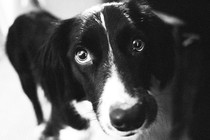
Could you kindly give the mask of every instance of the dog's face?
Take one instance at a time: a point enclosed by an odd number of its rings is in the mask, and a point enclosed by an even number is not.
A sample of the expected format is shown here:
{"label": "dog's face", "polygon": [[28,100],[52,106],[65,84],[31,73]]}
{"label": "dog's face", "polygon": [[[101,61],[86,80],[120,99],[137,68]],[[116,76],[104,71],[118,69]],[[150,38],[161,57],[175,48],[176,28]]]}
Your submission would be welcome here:
{"label": "dog's face", "polygon": [[[86,11],[77,17],[63,22],[58,28],[52,41],[54,44],[54,55],[58,56],[57,61],[62,61],[62,67],[66,67],[64,71],[68,71],[66,77],[70,77],[66,81],[74,79],[85,98],[91,102],[95,113],[102,129],[108,134],[123,137],[129,136],[149,127],[156,117],[158,108],[156,101],[150,89],[152,85],[151,80],[153,76],[160,81],[160,85],[164,85],[171,78],[173,71],[173,63],[172,36],[162,21],[157,18],[146,3],[139,3],[135,1],[125,3],[115,3],[105,4],[99,7]],[[71,94],[78,94],[76,93],[68,93]],[[56,38],[58,35],[60,39]]]}

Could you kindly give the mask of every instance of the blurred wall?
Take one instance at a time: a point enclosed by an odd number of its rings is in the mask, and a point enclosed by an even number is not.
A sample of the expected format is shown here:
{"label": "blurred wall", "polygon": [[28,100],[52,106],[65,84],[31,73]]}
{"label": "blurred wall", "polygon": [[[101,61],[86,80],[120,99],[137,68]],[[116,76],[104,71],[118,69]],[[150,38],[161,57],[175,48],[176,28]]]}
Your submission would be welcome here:
{"label": "blurred wall", "polygon": [[46,0],[44,5],[46,8],[47,9],[59,17],[63,18],[67,18],[71,17],[92,6],[95,5],[99,4],[101,0]]}
{"label": "blurred wall", "polygon": [[[98,4],[102,1],[100,0],[39,0],[43,8],[49,11],[55,15],[59,17],[64,19],[69,18],[79,13],[85,9],[97,4]],[[21,14],[31,10],[32,9],[32,5],[30,4],[30,0],[0,0],[0,32],[2,32],[4,36],[7,34],[8,28],[13,22],[16,17]]]}

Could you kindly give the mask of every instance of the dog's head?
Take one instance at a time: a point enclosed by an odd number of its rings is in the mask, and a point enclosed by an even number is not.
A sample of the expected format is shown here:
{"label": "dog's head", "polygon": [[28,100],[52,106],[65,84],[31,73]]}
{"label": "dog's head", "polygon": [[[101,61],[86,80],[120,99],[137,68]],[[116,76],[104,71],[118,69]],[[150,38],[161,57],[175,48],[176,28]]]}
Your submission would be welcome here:
{"label": "dog's head", "polygon": [[173,75],[174,58],[173,45],[174,44],[172,34],[166,24],[159,18],[155,15],[146,2],[142,1],[138,2],[133,0],[133,1],[122,3],[110,3],[95,7],[90,10],[88,10],[74,18],[62,22],[57,28],[45,47],[44,55],[45,75],[48,75],[48,82],[52,88],[51,94],[55,92],[59,95],[49,95],[51,100],[56,100],[55,97],[59,96],[60,102],[69,102],[73,99],[79,100],[84,98],[90,101],[93,105],[93,109],[102,128],[107,134],[121,136],[128,136],[136,133],[140,130],[149,127],[151,123],[155,120],[157,112],[157,104],[152,92],[150,90],[152,85],[150,81],[154,78],[160,81],[160,87],[163,88]]}

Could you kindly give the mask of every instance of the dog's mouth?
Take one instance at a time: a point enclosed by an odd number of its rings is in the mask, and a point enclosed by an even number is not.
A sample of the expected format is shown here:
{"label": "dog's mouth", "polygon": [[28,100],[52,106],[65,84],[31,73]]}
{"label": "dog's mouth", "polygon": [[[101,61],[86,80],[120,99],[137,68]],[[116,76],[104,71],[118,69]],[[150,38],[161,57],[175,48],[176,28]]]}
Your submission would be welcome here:
{"label": "dog's mouth", "polygon": [[102,125],[102,128],[105,132],[106,133],[109,135],[113,136],[114,137],[130,137],[134,136],[138,134],[138,135],[142,133],[142,130],[140,128],[138,129],[127,131],[122,131],[118,130],[114,127],[112,125],[108,125],[104,127],[106,127],[105,129]]}

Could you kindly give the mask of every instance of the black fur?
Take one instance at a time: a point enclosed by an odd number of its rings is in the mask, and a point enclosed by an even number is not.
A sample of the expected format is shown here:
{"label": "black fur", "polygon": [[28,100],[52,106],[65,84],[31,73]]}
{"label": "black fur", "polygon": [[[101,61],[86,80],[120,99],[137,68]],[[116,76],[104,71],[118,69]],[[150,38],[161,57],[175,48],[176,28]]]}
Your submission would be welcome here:
{"label": "black fur", "polygon": [[39,79],[41,78],[39,72],[39,64],[36,60],[37,55],[38,54],[33,52],[39,52],[40,47],[36,46],[41,46],[52,31],[54,27],[53,26],[51,22],[58,20],[53,16],[46,12],[42,11],[43,12],[32,12],[26,15],[23,15],[17,18],[12,26],[10,27],[7,39],[6,47],[6,51],[11,62],[18,74],[24,91],[29,98],[32,102],[35,110],[38,121],[39,124],[43,121],[43,117],[39,102],[37,97],[36,88],[36,83],[41,80]]}

